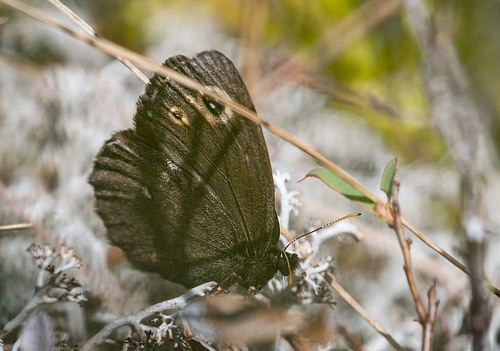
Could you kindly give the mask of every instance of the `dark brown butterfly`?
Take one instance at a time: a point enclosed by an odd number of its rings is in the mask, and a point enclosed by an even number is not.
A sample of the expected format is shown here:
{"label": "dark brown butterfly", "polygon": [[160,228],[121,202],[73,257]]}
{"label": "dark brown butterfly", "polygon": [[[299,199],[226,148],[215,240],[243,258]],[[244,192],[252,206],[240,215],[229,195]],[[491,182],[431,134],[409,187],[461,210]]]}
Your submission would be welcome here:
{"label": "dark brown butterfly", "polygon": [[[95,191],[98,212],[106,225],[109,239],[124,251],[132,264],[142,270],[160,273],[166,279],[191,287],[209,281],[221,282],[232,275],[236,275],[236,281],[243,287],[261,287],[279,271],[288,276],[288,269],[283,252],[278,249],[279,225],[274,206],[274,190],[271,168],[266,145],[260,126],[238,115],[228,108],[196,91],[191,90],[170,79],[154,75],[139,100],[135,118],[135,128],[117,132],[104,144],[96,158],[94,168],[89,180]],[[232,62],[218,51],[205,51],[191,59],[179,55],[166,60],[165,65],[202,84],[221,96],[232,100],[254,111],[254,106],[243,82]],[[286,254],[292,269],[297,265],[297,255]]]}

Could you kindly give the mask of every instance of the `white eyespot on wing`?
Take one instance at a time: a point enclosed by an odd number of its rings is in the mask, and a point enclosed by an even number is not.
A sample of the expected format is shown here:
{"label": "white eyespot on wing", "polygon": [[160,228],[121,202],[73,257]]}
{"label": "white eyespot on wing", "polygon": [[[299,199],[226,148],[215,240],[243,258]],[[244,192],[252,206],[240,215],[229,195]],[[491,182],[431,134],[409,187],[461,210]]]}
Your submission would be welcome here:
{"label": "white eyespot on wing", "polygon": [[[206,121],[212,125],[222,124],[226,124],[234,117],[234,113],[230,108],[211,98],[201,93],[200,95],[194,96],[187,96],[187,99],[192,106],[204,117]],[[228,100],[232,100],[228,93],[216,86],[206,86],[207,89],[215,93],[221,97]]]}
{"label": "white eyespot on wing", "polygon": [[190,123],[189,118],[186,112],[181,109],[180,107],[174,106],[168,107],[165,102],[164,105],[165,109],[166,107],[168,117],[175,123],[182,126],[183,125],[189,125]]}
{"label": "white eyespot on wing", "polygon": [[[225,124],[231,119],[235,116],[233,112],[228,106],[221,104],[224,108],[218,119],[216,119],[217,122],[221,122]],[[227,92],[220,88],[216,86],[208,86],[207,89],[216,93],[221,97],[227,100],[233,101],[232,99]]]}

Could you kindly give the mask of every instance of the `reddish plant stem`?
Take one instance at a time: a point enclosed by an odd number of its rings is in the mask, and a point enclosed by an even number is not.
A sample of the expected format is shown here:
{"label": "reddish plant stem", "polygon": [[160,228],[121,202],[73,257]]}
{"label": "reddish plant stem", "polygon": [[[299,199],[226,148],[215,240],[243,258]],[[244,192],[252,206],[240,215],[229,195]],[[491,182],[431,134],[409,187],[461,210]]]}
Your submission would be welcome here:
{"label": "reddish plant stem", "polygon": [[393,228],[395,231],[403,254],[404,262],[404,269],[412,296],[414,300],[417,313],[421,324],[425,321],[426,315],[416,284],[415,278],[413,273],[410,250],[411,239],[405,239],[403,231],[403,227],[401,221],[401,213],[398,198],[399,187],[400,183],[396,180],[394,180],[392,186],[392,209],[394,221],[393,224]]}
{"label": "reddish plant stem", "polygon": [[402,250],[404,261],[404,268],[411,294],[413,298],[418,316],[418,321],[422,327],[422,351],[432,351],[432,346],[433,328],[436,317],[438,304],[436,301],[436,293],[435,282],[428,291],[428,304],[427,313],[424,307],[416,285],[416,282],[412,267],[410,246],[412,241],[409,238],[405,240],[401,218],[401,212],[398,199],[400,181],[394,180],[392,184],[392,210],[394,221],[392,226],[395,231]]}

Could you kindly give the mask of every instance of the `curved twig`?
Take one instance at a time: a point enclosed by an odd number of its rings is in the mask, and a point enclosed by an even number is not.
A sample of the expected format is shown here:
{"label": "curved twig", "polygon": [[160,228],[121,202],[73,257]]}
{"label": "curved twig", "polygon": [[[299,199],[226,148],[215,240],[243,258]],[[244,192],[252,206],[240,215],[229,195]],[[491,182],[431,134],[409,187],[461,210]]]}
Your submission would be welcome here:
{"label": "curved twig", "polygon": [[118,318],[105,326],[82,346],[81,351],[90,351],[100,344],[104,343],[113,331],[120,327],[128,325],[134,328],[137,332],[141,334],[142,330],[139,323],[144,319],[155,314],[155,313],[170,310],[178,310],[183,308],[189,301],[198,296],[202,296],[212,289],[216,284],[213,282],[208,282],[203,284],[188,291],[182,295],[176,298],[158,303],[154,305],[150,306],[136,314]]}

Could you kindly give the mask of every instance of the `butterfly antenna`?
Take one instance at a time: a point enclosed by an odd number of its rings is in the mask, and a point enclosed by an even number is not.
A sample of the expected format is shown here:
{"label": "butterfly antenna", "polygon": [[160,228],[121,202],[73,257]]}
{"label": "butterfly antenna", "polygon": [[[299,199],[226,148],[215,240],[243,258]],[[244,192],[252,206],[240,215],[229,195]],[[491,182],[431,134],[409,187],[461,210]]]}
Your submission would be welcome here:
{"label": "butterfly antenna", "polygon": [[[307,233],[301,235],[296,238],[287,244],[283,250],[283,252],[292,244],[301,238],[316,232],[327,227],[343,220],[361,215],[361,213],[353,213],[337,219],[331,222],[321,226]],[[288,258],[287,261],[288,263]]]}

